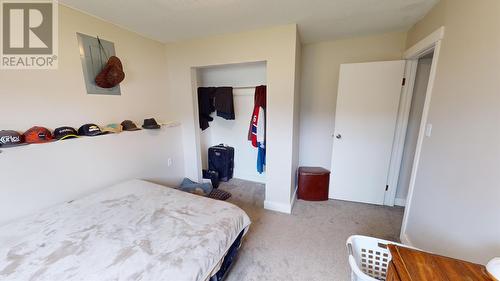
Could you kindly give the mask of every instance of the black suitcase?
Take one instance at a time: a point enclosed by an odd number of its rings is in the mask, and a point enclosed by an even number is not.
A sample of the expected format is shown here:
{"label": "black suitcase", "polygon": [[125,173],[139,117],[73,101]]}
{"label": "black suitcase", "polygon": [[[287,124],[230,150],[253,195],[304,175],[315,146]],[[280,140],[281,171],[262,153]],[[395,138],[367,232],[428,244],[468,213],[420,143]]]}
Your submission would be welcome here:
{"label": "black suitcase", "polygon": [[218,172],[220,180],[225,182],[229,180],[233,177],[234,161],[234,148],[229,146],[224,146],[223,144],[211,147],[208,150],[208,154],[209,170]]}

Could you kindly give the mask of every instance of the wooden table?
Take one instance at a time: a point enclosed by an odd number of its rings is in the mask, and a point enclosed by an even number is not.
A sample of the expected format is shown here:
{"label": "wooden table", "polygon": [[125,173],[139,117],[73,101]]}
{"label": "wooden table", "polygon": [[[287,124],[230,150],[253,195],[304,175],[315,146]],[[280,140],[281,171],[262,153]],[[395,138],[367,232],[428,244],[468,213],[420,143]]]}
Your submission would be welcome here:
{"label": "wooden table", "polygon": [[485,267],[481,265],[420,251],[395,245],[388,245],[390,251],[392,256],[392,260],[389,264],[386,281],[390,281],[495,281],[487,272]]}

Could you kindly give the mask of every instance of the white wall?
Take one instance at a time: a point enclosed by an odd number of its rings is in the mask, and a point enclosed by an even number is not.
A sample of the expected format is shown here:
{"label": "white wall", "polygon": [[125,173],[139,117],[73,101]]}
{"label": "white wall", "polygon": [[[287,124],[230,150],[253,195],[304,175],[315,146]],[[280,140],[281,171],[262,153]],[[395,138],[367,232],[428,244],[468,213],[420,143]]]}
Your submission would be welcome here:
{"label": "white wall", "polygon": [[211,66],[247,62],[267,61],[267,91],[268,95],[267,136],[267,147],[266,208],[287,212],[291,210],[290,194],[294,184],[291,179],[295,173],[292,166],[293,138],[294,93],[295,77],[297,29],[296,25],[285,25],[266,29],[212,37],[168,44],[166,48],[168,72],[168,83],[170,95],[170,116],[174,116],[185,125],[183,131],[186,172],[189,177],[196,178],[200,177],[201,169],[200,148],[196,141],[199,141],[196,92],[196,68],[204,66]]}
{"label": "white wall", "polygon": [[[222,143],[234,147],[235,151],[234,168],[234,177],[242,179],[265,183],[265,173],[259,174],[256,169],[257,153],[257,148],[254,148],[248,140],[248,132],[251,116],[253,112],[255,87],[252,88],[233,89],[233,95],[235,110],[235,120],[226,120],[220,117],[217,117],[215,111],[211,116],[215,119],[209,123],[210,127],[200,133],[202,164],[204,169],[208,169],[208,147]],[[258,63],[236,64],[198,69],[198,85],[204,87],[230,86],[237,87],[246,87],[266,84],[266,65],[264,61]]]}
{"label": "white wall", "polygon": [[429,113],[428,122],[433,125],[432,136],[424,139],[419,166],[412,199],[409,206],[407,230],[402,235],[410,240],[415,246],[438,253],[481,263],[500,255],[500,140],[500,85],[498,81],[500,74],[500,0],[441,0],[427,16],[409,31],[408,42],[409,47],[442,25],[446,28],[437,65],[436,78]]}
{"label": "white wall", "polygon": [[[68,125],[76,128],[85,123],[93,122],[99,125],[131,119],[140,124],[144,118],[152,117],[167,121],[168,114],[166,72],[164,44],[148,39],[67,7],[59,6],[59,70],[0,70],[0,97],[2,108],[2,117],[0,121],[0,129],[10,129],[23,131],[35,125],[45,126],[52,129],[59,126]],[[175,185],[184,174],[181,127],[164,130],[158,133],[142,132],[82,139],[5,149],[0,154],[0,223],[50,205],[60,202],[122,180],[137,177]],[[121,85],[122,96],[87,95],[82,70],[76,32],[99,36],[115,43],[116,53],[122,60],[126,76]],[[173,166],[167,167],[167,157],[173,158]]]}
{"label": "white wall", "polygon": [[218,87],[222,86],[239,87],[252,87],[260,85],[266,85],[267,74],[266,71],[266,62],[261,62],[239,63],[233,64],[198,68],[199,79],[198,83],[202,86],[207,87]]}
{"label": "white wall", "polygon": [[424,59],[420,59],[418,63],[410,111],[408,118],[407,133],[406,131],[405,141],[401,163],[400,173],[398,179],[398,184],[396,198],[405,199],[407,196],[411,173],[420,127],[421,118],[423,110],[430,73],[432,58],[426,58]]}
{"label": "white wall", "polygon": [[[32,213],[55,204],[72,200],[104,187],[127,180],[137,178],[171,186],[178,186],[183,173],[183,166],[182,143],[176,140],[181,133],[181,127],[171,127],[158,130],[146,130],[67,140],[44,144],[39,144],[3,149],[0,155],[1,178],[0,197],[0,224]],[[168,166],[169,157],[172,161],[172,165]]]}
{"label": "white wall", "polygon": [[[72,9],[59,5],[59,68],[55,70],[0,70],[0,97],[3,115],[0,119],[0,128],[4,129],[25,130],[35,125],[47,126],[51,128],[66,125],[77,127],[88,122],[103,124],[131,119],[139,123],[145,118],[155,117],[161,120],[166,118],[167,92],[165,78],[166,74],[164,44],[146,38]],[[122,60],[126,77],[121,84],[122,96],[87,95],[85,87],[76,32],[92,35],[98,35],[102,38],[114,42],[117,56]]]}
{"label": "white wall", "polygon": [[406,33],[400,32],[370,36],[303,45],[302,50],[302,58],[300,94],[300,155],[299,162],[301,166],[320,166],[330,170],[335,120],[335,113],[340,64],[347,63],[393,60],[401,59],[405,48]]}

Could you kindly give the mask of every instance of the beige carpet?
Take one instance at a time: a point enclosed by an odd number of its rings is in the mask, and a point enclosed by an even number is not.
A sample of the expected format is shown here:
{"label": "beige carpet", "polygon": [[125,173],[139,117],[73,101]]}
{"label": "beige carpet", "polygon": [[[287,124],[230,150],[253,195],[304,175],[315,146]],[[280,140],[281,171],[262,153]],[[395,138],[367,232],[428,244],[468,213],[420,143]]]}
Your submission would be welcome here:
{"label": "beige carpet", "polygon": [[231,192],[233,196],[228,201],[239,206],[247,212],[252,221],[249,232],[246,236],[237,261],[227,277],[226,281],[289,281],[298,280],[305,281],[326,280],[341,281],[350,279],[345,242],[348,237],[353,234],[359,234],[372,236],[390,240],[398,240],[403,213],[403,208],[392,208],[333,200],[322,202],[309,202],[298,200],[291,215],[283,214],[263,209],[264,194],[264,185],[236,179],[221,184],[221,189]]}

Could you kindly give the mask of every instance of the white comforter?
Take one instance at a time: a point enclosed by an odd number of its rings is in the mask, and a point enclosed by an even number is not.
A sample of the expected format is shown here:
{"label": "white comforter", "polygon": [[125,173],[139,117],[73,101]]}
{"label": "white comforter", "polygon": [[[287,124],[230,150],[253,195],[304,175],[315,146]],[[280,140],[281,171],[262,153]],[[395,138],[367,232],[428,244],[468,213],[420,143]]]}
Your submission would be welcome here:
{"label": "white comforter", "polygon": [[0,280],[166,280],[206,280],[215,269],[217,265],[240,232],[249,227],[250,221],[244,211],[234,205],[185,193],[177,190],[138,180],[134,180],[113,186],[79,200],[57,206],[16,222],[0,227]]}

